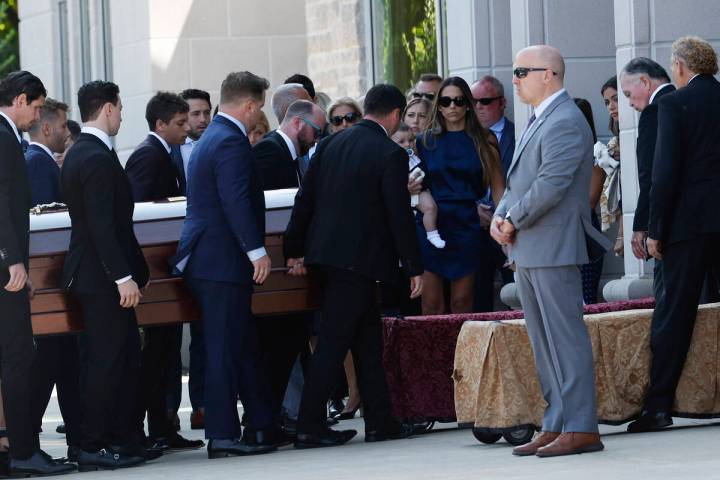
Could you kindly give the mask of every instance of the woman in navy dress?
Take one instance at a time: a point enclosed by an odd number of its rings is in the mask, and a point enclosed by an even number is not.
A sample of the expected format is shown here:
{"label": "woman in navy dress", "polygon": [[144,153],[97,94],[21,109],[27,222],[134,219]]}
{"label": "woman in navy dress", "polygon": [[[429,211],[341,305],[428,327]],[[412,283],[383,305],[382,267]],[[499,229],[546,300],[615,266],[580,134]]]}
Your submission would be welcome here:
{"label": "woman in navy dress", "polygon": [[481,226],[478,214],[478,202],[485,196],[488,186],[492,189],[493,202],[497,205],[502,197],[505,185],[495,137],[481,126],[474,112],[471,93],[467,84],[461,77],[449,77],[442,83],[432,109],[429,130],[421,134],[417,142],[418,154],[427,166],[431,192],[438,206],[438,228],[447,245],[441,250],[428,243],[422,224],[422,218],[418,213],[418,232],[425,268],[423,280],[422,310],[427,315],[446,313],[448,309],[445,303],[443,284],[444,280],[450,281],[450,301],[449,310],[453,313],[472,312],[474,277],[483,255],[491,253],[489,232]]}

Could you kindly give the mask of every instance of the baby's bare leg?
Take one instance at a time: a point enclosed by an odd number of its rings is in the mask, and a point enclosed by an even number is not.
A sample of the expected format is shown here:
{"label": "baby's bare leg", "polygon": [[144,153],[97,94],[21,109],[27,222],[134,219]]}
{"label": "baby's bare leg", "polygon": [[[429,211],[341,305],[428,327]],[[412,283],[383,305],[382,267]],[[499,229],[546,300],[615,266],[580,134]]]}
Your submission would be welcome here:
{"label": "baby's bare leg", "polygon": [[422,191],[419,195],[419,202],[417,207],[423,214],[423,223],[424,227],[427,232],[437,230],[437,222],[438,210],[436,202],[429,191]]}

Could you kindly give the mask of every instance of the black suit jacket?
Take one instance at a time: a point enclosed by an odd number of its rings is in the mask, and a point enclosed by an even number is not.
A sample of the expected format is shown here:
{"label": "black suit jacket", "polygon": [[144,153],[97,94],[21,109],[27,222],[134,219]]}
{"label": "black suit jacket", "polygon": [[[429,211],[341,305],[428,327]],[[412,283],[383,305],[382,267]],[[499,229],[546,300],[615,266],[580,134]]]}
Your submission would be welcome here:
{"label": "black suit jacket", "polygon": [[170,155],[160,141],[154,135],[149,135],[133,152],[126,163],[125,170],[132,189],[132,196],[135,202],[141,202],[159,200],[180,195],[178,175],[177,169]]}
{"label": "black suit jacket", "polygon": [[34,144],[29,146],[25,152],[25,157],[28,170],[28,175],[31,191],[32,205],[47,204],[62,201],[60,183],[60,169],[52,156],[51,156],[39,146]]}
{"label": "black suit jacket", "polygon": [[652,176],[652,171],[658,127],[657,123],[659,98],[676,90],[673,85],[667,85],[658,91],[653,100],[641,113],[638,126],[638,134],[636,150],[639,184],[640,190],[633,222],[633,232],[648,231],[649,213],[649,199]]}
{"label": "black suit jacket", "polygon": [[117,294],[117,286],[115,281],[131,275],[138,285],[142,287],[147,283],[149,276],[148,268],[134,233],[132,220],[134,208],[130,184],[116,154],[94,135],[82,133],[66,155],[61,172],[63,196],[67,204],[72,223],[70,244],[63,271],[63,285],[78,293],[93,294]]}
{"label": "black suit jacket", "polygon": [[170,155],[176,171],[178,182],[178,186],[179,194],[186,197],[187,187],[187,181],[185,173],[184,161],[183,160],[181,150],[179,145],[171,145],[171,153]]}
{"label": "black suit jacket", "polygon": [[356,125],[322,141],[317,149],[297,195],[290,222],[285,235],[284,249],[286,258],[305,257],[305,263],[335,267],[349,270],[375,280],[394,282],[397,277],[398,259],[405,274],[409,276],[420,275],[423,271],[407,185],[408,154],[390,139],[379,124],[365,119]]}
{"label": "black suit jacket", "polygon": [[27,269],[29,250],[29,210],[31,206],[31,197],[26,164],[22,148],[10,125],[4,117],[0,116],[0,289],[9,281],[9,274],[8,267],[18,263],[24,263]]}
{"label": "black suit jacket", "polygon": [[662,97],[658,104],[658,136],[655,152],[650,193],[650,210],[649,237],[669,244],[711,233],[720,233],[720,209],[718,205],[718,193],[720,189],[720,122],[717,117],[720,110],[720,82],[710,75],[701,75],[696,77],[686,86]]}
{"label": "black suit jacket", "polygon": [[263,190],[272,190],[299,187],[300,174],[297,166],[297,162],[292,158],[291,153],[285,141],[277,131],[274,131],[269,133],[259,142],[253,147],[254,160],[254,164],[260,176]]}

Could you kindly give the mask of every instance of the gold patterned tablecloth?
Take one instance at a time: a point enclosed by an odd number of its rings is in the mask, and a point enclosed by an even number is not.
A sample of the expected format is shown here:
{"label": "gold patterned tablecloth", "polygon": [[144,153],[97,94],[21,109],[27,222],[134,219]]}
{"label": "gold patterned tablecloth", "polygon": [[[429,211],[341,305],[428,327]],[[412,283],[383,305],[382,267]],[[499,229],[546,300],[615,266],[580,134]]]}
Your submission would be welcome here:
{"label": "gold patterned tablecloth", "polygon": [[[504,429],[525,425],[540,426],[546,403],[543,399],[524,320],[511,320],[494,322],[465,322],[458,338],[454,362],[455,405],[458,422],[488,429]],[[595,367],[599,419],[603,423],[623,423],[641,411],[643,396],[649,382],[650,359],[650,327],[652,310],[635,310],[589,315],[585,317],[592,344]],[[719,359],[720,304],[712,304],[699,307],[691,348],[677,390],[674,407],[677,416],[720,416]]]}

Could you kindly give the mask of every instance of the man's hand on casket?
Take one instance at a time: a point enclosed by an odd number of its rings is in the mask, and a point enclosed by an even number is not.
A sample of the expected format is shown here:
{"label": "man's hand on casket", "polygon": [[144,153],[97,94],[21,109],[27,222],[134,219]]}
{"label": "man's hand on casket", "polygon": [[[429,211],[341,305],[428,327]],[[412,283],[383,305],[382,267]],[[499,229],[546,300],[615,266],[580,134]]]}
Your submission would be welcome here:
{"label": "man's hand on casket", "polygon": [[271,267],[271,260],[268,254],[252,262],[254,268],[253,281],[257,284],[262,284],[266,280],[270,273]]}
{"label": "man's hand on casket", "polygon": [[410,284],[411,290],[410,299],[418,298],[422,294],[423,284],[422,275],[418,275],[410,278]]}
{"label": "man's hand on casket", "polygon": [[138,305],[142,295],[135,280],[130,279],[117,286],[120,297],[120,305],[124,308],[134,308]]}
{"label": "man's hand on casket", "polygon": [[304,266],[304,258],[295,259],[295,258],[288,259],[286,264],[289,269],[287,274],[294,276],[302,276],[307,274],[307,270]]}
{"label": "man's hand on casket", "polygon": [[17,263],[9,266],[9,272],[10,278],[8,282],[4,287],[6,291],[13,292],[17,292],[21,290],[25,287],[28,277],[25,267],[23,263]]}

